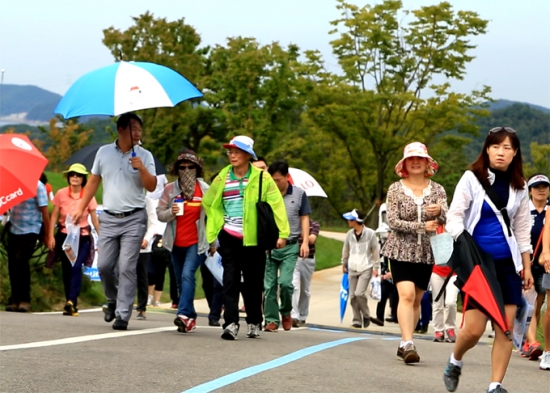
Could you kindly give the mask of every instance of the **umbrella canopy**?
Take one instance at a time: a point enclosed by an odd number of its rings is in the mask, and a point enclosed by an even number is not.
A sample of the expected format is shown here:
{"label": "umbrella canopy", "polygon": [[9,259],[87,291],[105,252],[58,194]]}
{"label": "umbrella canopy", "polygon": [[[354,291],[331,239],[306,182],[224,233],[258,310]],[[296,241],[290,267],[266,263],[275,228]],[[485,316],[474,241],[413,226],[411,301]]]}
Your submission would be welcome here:
{"label": "umbrella canopy", "polygon": [[302,170],[295,168],[289,168],[290,183],[304,189],[308,197],[312,196],[316,196],[323,197],[327,198],[327,195],[323,189],[317,181],[308,173]]}
{"label": "umbrella canopy", "polygon": [[143,109],[162,107],[173,107],[183,101],[204,96],[201,92],[183,76],[168,67],[152,63],[142,62],[127,62],[121,61],[109,66],[98,69],[82,76],[71,86],[55,108],[54,113],[62,115],[66,119],[86,115],[107,115],[116,116],[125,113]]}
{"label": "umbrella canopy", "polygon": [[31,142],[27,136],[18,134],[1,134],[0,140],[0,214],[4,213],[12,207],[32,197],[36,196],[38,181],[48,161],[41,153]]}
{"label": "umbrella canopy", "polygon": [[[87,169],[89,171],[91,171],[95,157],[100,147],[111,144],[109,143],[97,143],[85,147],[81,149],[76,152],[63,163],[67,165],[71,165],[77,163],[83,164]],[[157,175],[167,174],[166,169],[164,165],[153,155]]]}
{"label": "umbrella canopy", "polygon": [[454,244],[454,250],[448,264],[457,275],[457,279],[455,285],[465,294],[464,309],[469,302],[486,315],[512,340],[511,334],[505,312],[502,292],[497,277],[493,259],[491,255],[484,252],[465,229]]}
{"label": "umbrella canopy", "polygon": [[341,323],[342,323],[345,313],[348,301],[349,287],[348,273],[344,273],[342,279],[341,287],[340,292],[340,317]]}

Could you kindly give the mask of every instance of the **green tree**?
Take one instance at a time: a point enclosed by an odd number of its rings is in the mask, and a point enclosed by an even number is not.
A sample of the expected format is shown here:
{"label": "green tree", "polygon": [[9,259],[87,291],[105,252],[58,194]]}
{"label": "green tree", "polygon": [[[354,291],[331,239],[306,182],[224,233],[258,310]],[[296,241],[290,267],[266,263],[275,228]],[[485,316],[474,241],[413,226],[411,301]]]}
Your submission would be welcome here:
{"label": "green tree", "polygon": [[[471,11],[455,11],[447,1],[411,11],[403,10],[401,1],[387,0],[380,4],[361,7],[339,0],[337,8],[342,11],[341,18],[332,22],[334,29],[330,32],[337,37],[330,43],[342,69],[342,74],[335,74],[327,71],[323,60],[317,51],[306,52],[307,61],[303,68],[302,90],[306,96],[305,103],[308,110],[303,118],[310,131],[304,134],[308,144],[315,144],[320,135],[324,135],[339,156],[330,155],[330,171],[340,173],[356,201],[366,210],[383,200],[389,182],[397,179],[392,168],[400,158],[403,146],[410,141],[419,140],[431,146],[439,135],[451,130],[466,134],[476,134],[475,118],[488,112],[479,106],[488,99],[489,87],[466,94],[452,93],[448,80],[464,78],[467,64],[472,60],[471,50],[476,47],[470,42],[471,37],[485,33],[487,22]],[[316,165],[312,169],[317,176]],[[306,150],[301,155],[312,153]]]}
{"label": "green tree", "polygon": [[212,72],[208,86],[215,96],[214,102],[221,109],[221,118],[230,136],[244,134],[254,137],[257,154],[265,155],[272,151],[281,138],[294,128],[300,121],[301,107],[298,100],[296,68],[298,64],[299,50],[297,46],[291,45],[285,49],[276,42],[262,46],[253,38],[228,38],[226,46],[216,45],[209,56],[209,62]]}
{"label": "green tree", "polygon": [[49,146],[44,152],[44,156],[49,160],[48,164],[48,168],[55,172],[61,171],[66,167],[64,163],[75,152],[89,144],[90,137],[93,130],[85,128],[74,119],[60,121],[60,118],[51,118],[48,129],[42,126],[38,127],[42,133],[46,135],[45,144]]}
{"label": "green tree", "polygon": [[538,144],[534,141],[530,146],[530,162],[524,166],[525,176],[529,177],[537,173],[542,173],[550,176],[550,144]]}

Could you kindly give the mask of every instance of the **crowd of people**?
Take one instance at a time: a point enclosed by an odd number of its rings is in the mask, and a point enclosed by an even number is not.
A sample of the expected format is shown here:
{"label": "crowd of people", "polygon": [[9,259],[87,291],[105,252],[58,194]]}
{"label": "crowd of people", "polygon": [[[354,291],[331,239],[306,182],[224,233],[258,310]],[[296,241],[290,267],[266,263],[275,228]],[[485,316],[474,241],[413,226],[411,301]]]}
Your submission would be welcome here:
{"label": "crowd of people", "polygon": [[[202,273],[204,290],[210,309],[209,326],[221,326],[223,340],[236,340],[240,329],[239,300],[242,295],[246,317],[246,337],[258,338],[262,329],[265,333],[305,326],[309,311],[310,286],[315,264],[315,244],[321,226],[310,218],[311,208],[305,191],[289,182],[289,166],[284,160],[269,164],[254,152],[254,141],[246,136],[236,136],[224,145],[230,163],[206,183],[203,160],[191,149],[181,150],[171,167],[172,182],[157,174],[151,153],[139,145],[143,124],[137,114],[124,114],[117,120],[118,140],[99,149],[90,174],[82,164],[73,164],[66,172],[68,185],[53,195],[53,212],[48,214],[48,194],[42,181],[37,183],[37,196],[11,208],[8,232],[8,263],[12,293],[6,311],[30,311],[30,280],[29,259],[40,235],[50,250],[49,264],[61,259],[66,300],[64,315],[77,316],[83,266],[90,266],[95,250],[90,221],[98,234],[98,268],[107,302],[103,308],[104,318],[116,330],[127,330],[137,293],[137,319],[146,319],[147,306],[159,304],[166,269],[172,269],[171,299],[178,333],[190,333],[196,328],[197,314],[194,305],[197,269]],[[550,272],[550,233],[548,201],[550,181],[543,173],[524,180],[520,143],[516,131],[505,126],[490,129],[478,157],[457,183],[450,205],[444,187],[432,180],[439,167],[422,142],[409,143],[394,170],[401,179],[387,189],[387,217],[390,233],[383,243],[365,223],[366,214],[356,209],[344,214],[350,228],[343,245],[341,267],[349,278],[349,296],[354,328],[367,328],[371,324],[398,323],[402,334],[396,355],[408,364],[421,361],[412,334],[427,330],[428,319],[433,319],[434,341],[454,343],[443,378],[447,391],[456,391],[465,356],[484,334],[488,318],[484,309],[474,299],[463,298],[464,327],[456,329],[458,290],[464,284],[449,266],[436,265],[430,239],[446,230],[455,240],[467,233],[484,252],[496,275],[508,325],[512,327],[518,307],[525,307],[523,293],[534,285],[537,295],[532,319],[521,354],[527,358],[540,361],[540,369],[550,370],[550,309],[541,316],[541,306],[550,293],[550,285],[545,284]],[[512,352],[512,343],[500,326],[494,325],[495,338],[491,358],[491,382],[487,390],[491,393],[506,392],[502,385]],[[271,251],[259,245],[257,201],[269,204],[278,230],[278,240]],[[81,226],[78,253],[72,261],[63,248],[69,222]],[[369,311],[367,292],[371,280],[377,276],[381,283],[381,296],[375,315]],[[204,262],[216,253],[220,255],[223,268],[223,282],[216,280]],[[103,213],[98,217],[94,194],[103,183]],[[537,326],[543,321],[544,347],[536,340]],[[388,299],[392,313],[384,316]],[[426,295],[431,288],[432,300]]]}

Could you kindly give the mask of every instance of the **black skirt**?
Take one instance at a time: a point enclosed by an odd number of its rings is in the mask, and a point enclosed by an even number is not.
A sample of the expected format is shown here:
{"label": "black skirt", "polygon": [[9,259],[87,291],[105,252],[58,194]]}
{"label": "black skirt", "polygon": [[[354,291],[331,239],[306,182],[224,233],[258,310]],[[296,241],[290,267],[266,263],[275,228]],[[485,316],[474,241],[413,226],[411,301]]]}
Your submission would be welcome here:
{"label": "black skirt", "polygon": [[433,266],[432,264],[410,262],[404,261],[399,261],[391,259],[390,262],[390,270],[392,275],[392,279],[395,284],[402,281],[408,281],[413,282],[415,286],[425,291],[427,290],[430,282]]}

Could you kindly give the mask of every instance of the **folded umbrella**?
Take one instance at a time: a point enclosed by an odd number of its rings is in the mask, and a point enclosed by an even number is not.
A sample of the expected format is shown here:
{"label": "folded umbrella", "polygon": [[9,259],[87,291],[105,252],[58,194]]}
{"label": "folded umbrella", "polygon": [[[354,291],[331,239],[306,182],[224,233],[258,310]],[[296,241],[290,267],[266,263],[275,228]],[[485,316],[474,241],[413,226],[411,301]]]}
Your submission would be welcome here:
{"label": "folded umbrella", "polygon": [[448,264],[457,275],[457,279],[454,284],[465,294],[463,307],[465,311],[468,303],[470,303],[492,320],[507,336],[509,340],[513,340],[506,316],[501,288],[497,278],[494,261],[491,255],[484,252],[469,233],[465,229],[455,242],[453,253]]}
{"label": "folded umbrella", "polygon": [[191,83],[179,73],[165,66],[146,62],[120,62],[95,70],[80,77],[68,90],[55,108],[54,113],[62,115],[65,119],[87,115],[104,115],[117,116],[124,113],[150,108],[167,107],[173,107],[183,101],[194,98],[202,97],[202,93]]}
{"label": "folded umbrella", "polygon": [[[111,143],[98,143],[96,144],[89,145],[77,151],[63,163],[67,165],[71,165],[75,163],[79,163],[84,165],[89,172],[91,170],[96,155],[100,147],[110,144]],[[165,166],[153,155],[157,175],[161,175],[167,173]]]}
{"label": "folded umbrella", "polygon": [[48,161],[36,147],[32,143],[26,135],[18,134],[1,134],[0,140],[0,214],[4,213],[12,207],[30,198],[36,196],[39,179]]}
{"label": "folded umbrella", "polygon": [[345,313],[348,301],[349,287],[348,273],[344,273],[342,277],[342,280],[340,292],[340,317],[341,323],[342,323]]}

